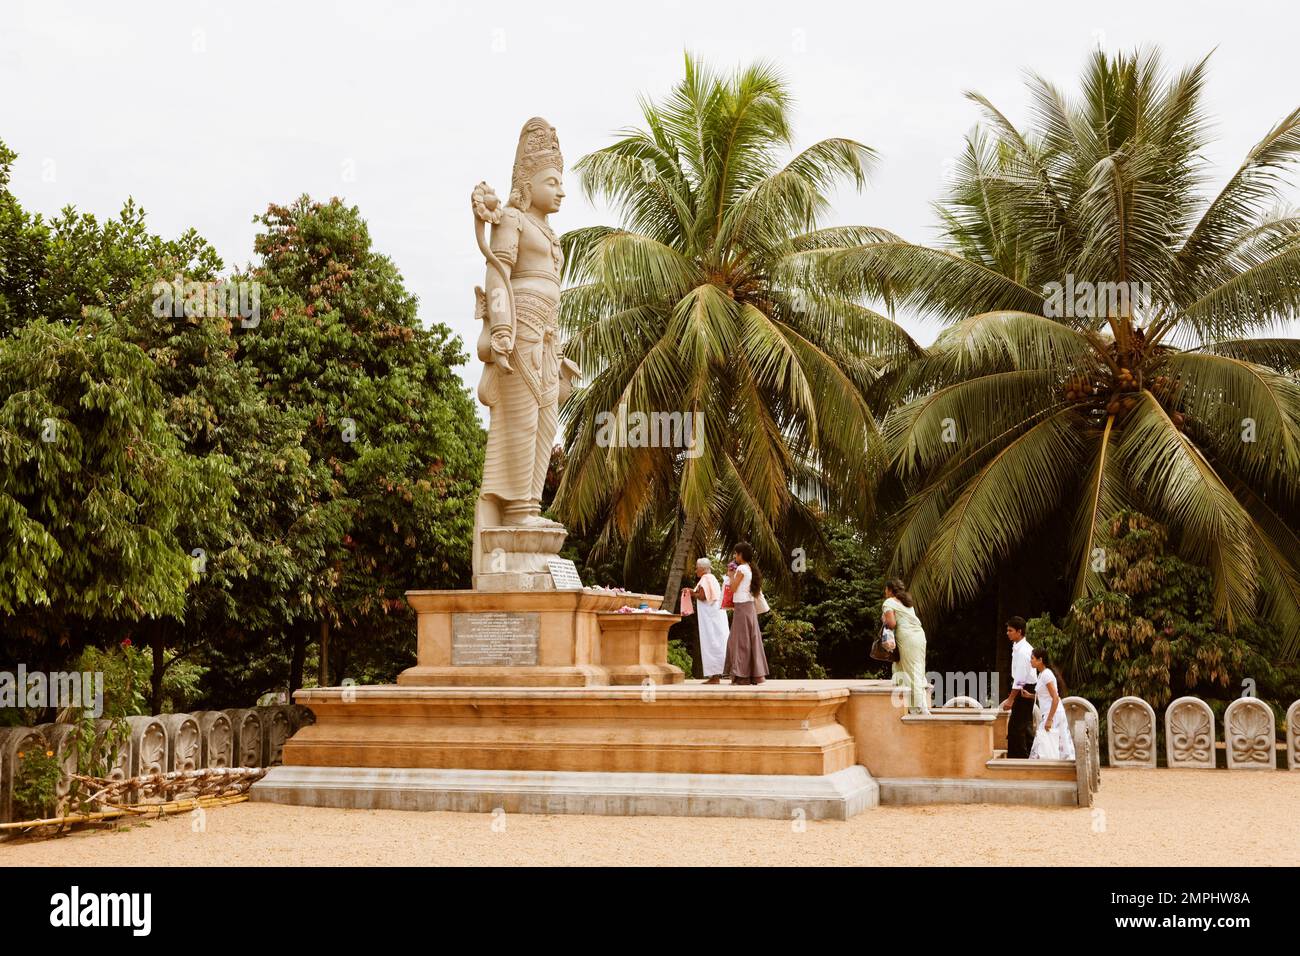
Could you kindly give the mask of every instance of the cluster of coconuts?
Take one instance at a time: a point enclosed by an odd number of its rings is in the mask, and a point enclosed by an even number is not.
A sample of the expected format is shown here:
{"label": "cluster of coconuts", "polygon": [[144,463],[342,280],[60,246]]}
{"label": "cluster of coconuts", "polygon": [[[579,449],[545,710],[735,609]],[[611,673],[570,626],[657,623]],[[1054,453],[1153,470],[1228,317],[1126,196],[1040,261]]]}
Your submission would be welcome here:
{"label": "cluster of coconuts", "polygon": [[1139,390],[1139,383],[1132,370],[1127,367],[1121,367],[1114,380],[1114,385],[1118,393],[1129,393],[1115,395],[1106,406],[1107,415],[1116,415],[1130,410],[1137,404],[1137,397],[1133,394]]}
{"label": "cluster of coconuts", "polygon": [[1090,380],[1082,375],[1068,380],[1065,384],[1065,396],[1068,401],[1077,401],[1101,394],[1105,384],[1099,381]]}

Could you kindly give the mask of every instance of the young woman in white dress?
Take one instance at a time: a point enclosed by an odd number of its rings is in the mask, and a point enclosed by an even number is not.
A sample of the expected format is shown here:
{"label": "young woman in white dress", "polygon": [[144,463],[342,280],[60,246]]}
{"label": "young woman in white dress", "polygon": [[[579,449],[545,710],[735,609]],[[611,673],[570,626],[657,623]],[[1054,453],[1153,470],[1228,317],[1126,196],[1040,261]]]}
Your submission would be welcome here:
{"label": "young woman in white dress", "polygon": [[1031,664],[1038,673],[1038,679],[1035,690],[1039,712],[1039,722],[1029,755],[1031,759],[1076,759],[1069,719],[1062,702],[1061,690],[1063,686],[1050,667],[1048,654],[1043,648],[1034,648],[1031,654]]}
{"label": "young woman in white dress", "polygon": [[708,558],[701,558],[696,563],[697,582],[693,592],[697,616],[702,671],[707,684],[719,684],[724,670],[729,631],[729,624],[726,612],[721,606],[721,586],[712,571],[711,562]]}

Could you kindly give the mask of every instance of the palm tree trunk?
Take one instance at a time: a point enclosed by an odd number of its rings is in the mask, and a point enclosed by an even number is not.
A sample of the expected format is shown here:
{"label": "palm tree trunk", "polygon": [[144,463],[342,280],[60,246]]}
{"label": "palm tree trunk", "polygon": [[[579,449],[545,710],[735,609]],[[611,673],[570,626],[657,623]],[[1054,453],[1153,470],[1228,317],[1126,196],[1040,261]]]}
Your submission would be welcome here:
{"label": "palm tree trunk", "polygon": [[679,592],[684,572],[684,565],[687,558],[687,552],[692,545],[698,525],[698,517],[688,516],[683,526],[680,527],[673,551],[663,598],[662,608],[670,612],[676,612],[678,605]]}

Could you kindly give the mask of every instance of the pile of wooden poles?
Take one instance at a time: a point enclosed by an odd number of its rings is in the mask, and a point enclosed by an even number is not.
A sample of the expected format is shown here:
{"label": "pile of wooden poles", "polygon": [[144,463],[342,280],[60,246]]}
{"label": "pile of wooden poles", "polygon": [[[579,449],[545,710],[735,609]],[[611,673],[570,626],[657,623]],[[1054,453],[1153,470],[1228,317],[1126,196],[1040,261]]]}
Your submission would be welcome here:
{"label": "pile of wooden poles", "polygon": [[134,816],[161,816],[229,805],[247,800],[247,790],[267,772],[266,768],[234,767],[163,772],[122,779],[113,779],[70,773],[70,780],[78,782],[80,792],[74,799],[78,809],[55,817],[0,824],[0,831],[30,831],[50,827],[61,829],[75,825]]}

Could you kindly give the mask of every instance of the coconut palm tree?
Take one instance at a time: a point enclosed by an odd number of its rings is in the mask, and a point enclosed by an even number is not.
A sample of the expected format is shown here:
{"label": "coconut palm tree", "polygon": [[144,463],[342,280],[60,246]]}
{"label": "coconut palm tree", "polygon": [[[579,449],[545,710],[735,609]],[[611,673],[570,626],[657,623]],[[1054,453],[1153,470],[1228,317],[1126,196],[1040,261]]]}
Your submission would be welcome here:
{"label": "coconut palm tree", "polygon": [[[923,359],[889,376],[901,404],[885,422],[890,471],[908,492],[894,562],[910,575],[918,600],[936,609],[973,598],[1026,542],[1043,561],[1056,561],[1077,595],[1095,591],[1105,559],[1104,523],[1120,507],[1137,506],[1170,526],[1183,556],[1210,566],[1217,610],[1228,625],[1263,610],[1287,629],[1293,652],[1300,632],[1300,512],[1300,340],[1277,336],[1300,312],[1300,218],[1282,206],[1288,174],[1300,153],[1300,109],[1287,116],[1258,143],[1217,192],[1206,191],[1205,60],[1170,77],[1153,51],[1113,57],[1097,51],[1084,72],[1081,96],[1073,100],[1042,78],[1030,77],[1034,123],[1023,132],[978,93],[986,124],[969,137],[941,213],[947,240],[939,249],[898,241],[803,256],[796,271],[827,273],[840,287],[855,276],[861,292],[882,292],[950,323]],[[1043,531],[1064,510],[1071,512],[1070,534],[1041,541]]]}
{"label": "coconut palm tree", "polygon": [[[722,77],[687,55],[684,78],[664,101],[641,103],[644,128],[623,131],[616,142],[575,164],[587,195],[608,200],[621,212],[622,226],[579,229],[564,236],[567,281],[560,313],[569,355],[587,376],[564,409],[568,462],[553,508],[572,527],[597,530],[600,546],[627,545],[631,561],[644,541],[675,534],[664,605],[672,605],[689,552],[717,539],[750,538],[769,569],[780,572],[785,548],[809,545],[815,534],[814,508],[829,507],[864,515],[870,510],[871,449],[883,447],[876,422],[864,396],[883,360],[920,352],[911,338],[890,320],[846,297],[827,278],[782,279],[786,260],[800,252],[853,247],[892,236],[864,227],[819,228],[831,188],[843,180],[861,189],[874,154],[853,139],[829,138],[791,155],[790,101],[786,86],[771,66],[759,64]],[[679,429],[688,440],[660,440],[669,421]]]}

